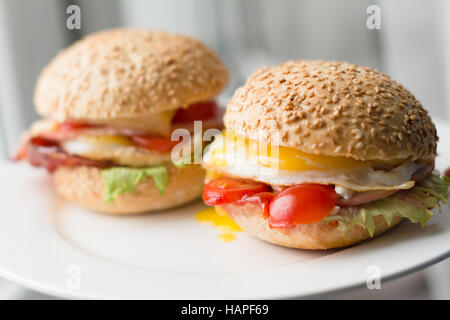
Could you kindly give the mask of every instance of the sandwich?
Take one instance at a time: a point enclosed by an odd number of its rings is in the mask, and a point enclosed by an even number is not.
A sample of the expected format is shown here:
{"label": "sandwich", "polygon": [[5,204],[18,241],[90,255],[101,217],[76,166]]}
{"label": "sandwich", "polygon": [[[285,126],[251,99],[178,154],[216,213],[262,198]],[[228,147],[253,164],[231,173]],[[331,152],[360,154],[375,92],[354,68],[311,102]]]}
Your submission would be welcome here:
{"label": "sandwich", "polygon": [[281,246],[306,249],[324,249],[348,246],[376,236],[392,228],[406,218],[423,226],[432,215],[432,210],[447,202],[447,191],[450,180],[441,177],[434,169],[438,137],[432,120],[419,101],[401,85],[387,76],[373,69],[343,62],[307,61],[301,60],[288,62],[274,67],[266,67],[254,72],[235,93],[228,105],[224,117],[225,130],[207,148],[203,161],[207,173],[203,196],[204,202],[227,214],[245,231],[253,236]]}
{"label": "sandwich", "polygon": [[188,165],[174,162],[170,152],[179,142],[171,139],[171,134],[177,127],[192,131],[194,120],[201,120],[204,128],[221,126],[222,116],[215,99],[227,84],[228,74],[224,64],[212,50],[197,40],[186,36],[157,31],[138,29],[115,29],[92,34],[59,53],[44,69],[38,78],[34,98],[35,110],[45,118],[38,121],[25,133],[16,156],[17,160],[26,160],[32,165],[45,168],[50,172],[56,192],[66,199],[83,207],[100,212],[114,214],[129,214],[169,208],[189,202],[201,195],[204,176],[204,171],[199,164]]}

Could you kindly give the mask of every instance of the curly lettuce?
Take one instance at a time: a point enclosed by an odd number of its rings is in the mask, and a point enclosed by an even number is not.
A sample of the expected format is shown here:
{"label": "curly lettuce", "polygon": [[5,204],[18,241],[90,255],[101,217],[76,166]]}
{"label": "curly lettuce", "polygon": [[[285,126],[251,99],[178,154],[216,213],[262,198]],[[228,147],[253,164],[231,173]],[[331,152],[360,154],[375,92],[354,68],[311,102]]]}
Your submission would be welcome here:
{"label": "curly lettuce", "polygon": [[360,206],[348,207],[341,208],[337,215],[332,215],[325,218],[323,222],[333,222],[337,221],[345,233],[350,232],[352,228],[358,225],[366,229],[372,238],[375,230],[374,217],[382,215],[390,227],[393,217],[398,216],[409,219],[412,223],[420,223],[423,227],[433,214],[431,210],[438,208],[441,213],[441,204],[446,204],[448,195],[447,193],[450,185],[450,179],[445,177],[441,178],[437,172],[433,172],[433,174],[418,183],[411,189],[398,192],[386,198],[377,200]]}
{"label": "curly lettuce", "polygon": [[168,182],[168,174],[166,166],[157,166],[159,167],[141,168],[117,167],[102,170],[101,174],[104,184],[104,203],[111,203],[119,195],[128,192],[135,193],[138,184],[148,178],[152,178],[158,191],[162,194],[165,192]]}

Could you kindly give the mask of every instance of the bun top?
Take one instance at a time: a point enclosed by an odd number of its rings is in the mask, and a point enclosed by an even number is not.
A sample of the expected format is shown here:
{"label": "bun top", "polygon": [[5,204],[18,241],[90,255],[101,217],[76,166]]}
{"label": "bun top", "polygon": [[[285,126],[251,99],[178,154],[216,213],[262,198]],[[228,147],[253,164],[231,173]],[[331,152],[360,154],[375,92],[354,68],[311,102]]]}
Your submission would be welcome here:
{"label": "bun top", "polygon": [[236,92],[228,105],[224,119],[225,126],[237,133],[253,139],[264,139],[271,144],[296,148],[308,153],[332,156],[343,156],[361,160],[389,161],[394,160],[418,159],[432,161],[436,155],[437,136],[435,127],[426,111],[415,97],[401,85],[387,76],[373,69],[343,62],[332,62],[299,60],[287,62],[279,66],[262,68],[254,72]]}
{"label": "bun top", "polygon": [[93,119],[130,118],[170,110],[215,97],[228,83],[228,74],[225,66],[213,51],[197,40],[190,37],[163,32],[138,29],[115,29],[92,34],[59,53],[42,72],[37,82],[34,98],[36,109],[40,114],[61,120],[70,119]]}

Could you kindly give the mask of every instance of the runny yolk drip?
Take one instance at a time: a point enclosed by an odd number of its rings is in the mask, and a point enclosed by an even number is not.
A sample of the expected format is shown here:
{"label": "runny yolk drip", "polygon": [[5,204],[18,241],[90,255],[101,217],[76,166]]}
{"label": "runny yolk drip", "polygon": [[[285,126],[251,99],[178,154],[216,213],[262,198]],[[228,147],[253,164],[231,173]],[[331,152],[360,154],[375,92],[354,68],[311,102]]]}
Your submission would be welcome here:
{"label": "runny yolk drip", "polygon": [[[268,145],[261,141],[254,140],[241,136],[230,130],[224,130],[221,141],[213,146],[211,157],[210,164],[216,166],[223,166],[230,165],[230,161],[244,158],[246,163],[253,164],[258,164],[265,167],[276,168],[282,170],[302,171],[311,170],[330,170],[335,169],[350,170],[356,167],[368,167],[377,163],[369,161],[360,161],[350,158],[339,156],[331,156],[317,155],[303,152],[297,149],[288,147]],[[396,163],[386,163],[393,166]],[[231,154],[235,159],[230,158]]]}
{"label": "runny yolk drip", "polygon": [[218,237],[218,239],[224,242],[230,242],[235,240],[236,238],[235,232],[241,232],[242,230],[226,213],[224,210],[216,206],[215,208],[206,208],[198,212],[194,217],[200,222],[214,227],[222,233]]}

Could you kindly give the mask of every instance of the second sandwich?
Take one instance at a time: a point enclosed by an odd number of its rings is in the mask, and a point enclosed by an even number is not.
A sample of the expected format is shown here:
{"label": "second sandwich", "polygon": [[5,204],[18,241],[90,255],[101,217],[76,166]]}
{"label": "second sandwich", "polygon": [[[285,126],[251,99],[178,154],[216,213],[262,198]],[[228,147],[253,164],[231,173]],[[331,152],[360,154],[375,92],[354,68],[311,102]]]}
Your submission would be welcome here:
{"label": "second sandwich", "polygon": [[199,165],[180,166],[171,162],[171,150],[179,142],[171,140],[171,132],[176,128],[192,128],[194,120],[203,120],[203,128],[220,126],[221,116],[214,99],[227,84],[228,74],[224,65],[214,52],[198,41],[189,37],[162,32],[136,29],[119,29],[97,33],[89,36],[63,51],[44,69],[38,80],[35,92],[35,105],[38,112],[46,118],[33,125],[24,137],[17,158],[28,160],[32,165],[44,167],[51,172],[56,191],[65,198],[80,205],[96,211],[117,214],[135,213],[172,207],[192,200],[200,196],[203,183],[204,172]]}

